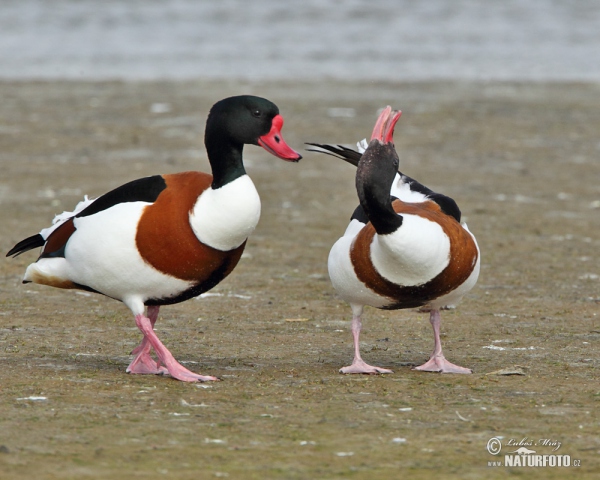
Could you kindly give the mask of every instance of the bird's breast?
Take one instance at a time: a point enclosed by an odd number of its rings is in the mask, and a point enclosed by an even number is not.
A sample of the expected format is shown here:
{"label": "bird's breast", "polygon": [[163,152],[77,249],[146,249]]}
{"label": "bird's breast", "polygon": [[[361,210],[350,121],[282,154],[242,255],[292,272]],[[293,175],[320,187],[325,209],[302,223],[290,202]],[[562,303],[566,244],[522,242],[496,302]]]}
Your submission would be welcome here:
{"label": "bird's breast", "polygon": [[444,295],[457,288],[468,279],[477,263],[478,257],[478,250],[473,236],[451,217],[442,213],[431,201],[426,204],[411,204],[395,201],[393,205],[396,212],[403,215],[404,221],[397,231],[387,235],[378,236],[371,224],[367,224],[358,234],[351,246],[350,257],[356,274],[359,280],[375,292],[394,301],[395,308],[406,308],[423,305],[433,299]]}
{"label": "bird's breast", "polygon": [[253,183],[249,176],[244,175],[217,189],[207,188],[199,197],[193,207],[188,220],[196,237],[204,244],[221,251],[233,250],[243,244],[255,228],[259,221],[261,209],[260,199]]}
{"label": "bird's breast", "polygon": [[[234,240],[225,227],[220,229],[221,237],[217,233],[219,220],[226,224],[231,216],[231,202],[223,204],[213,197],[208,202],[200,200],[209,192],[215,192],[210,188],[212,176],[198,172],[186,172],[184,173],[164,176],[167,186],[154,203],[145,207],[139,221],[136,236],[137,249],[144,260],[162,273],[197,284],[204,281],[225,262],[229,262],[232,254],[235,258],[234,267],[244,248],[247,235],[240,239],[239,228],[228,226],[238,231],[238,235]],[[219,242],[224,237],[228,237],[231,243]]]}

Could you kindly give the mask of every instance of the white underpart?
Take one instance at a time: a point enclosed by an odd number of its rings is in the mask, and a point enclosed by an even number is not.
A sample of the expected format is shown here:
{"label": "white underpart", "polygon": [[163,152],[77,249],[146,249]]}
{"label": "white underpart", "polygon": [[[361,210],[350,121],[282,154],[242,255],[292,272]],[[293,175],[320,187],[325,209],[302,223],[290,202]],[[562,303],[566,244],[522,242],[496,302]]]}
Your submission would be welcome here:
{"label": "white underpart", "polygon": [[222,251],[227,251],[239,247],[248,237],[252,233],[259,221],[261,209],[260,199],[253,183],[248,175],[244,175],[218,189],[210,188],[204,191],[198,199],[190,215],[190,223],[198,239],[205,244]]}
{"label": "white underpart", "polygon": [[63,211],[61,214],[57,214],[54,218],[52,222],[52,226],[41,230],[40,235],[46,240],[52,232],[69,219],[77,214],[83,210],[88,206],[93,203],[96,199],[89,199],[87,195],[85,195],[83,200],[78,203],[75,208],[72,212]]}
{"label": "white underpart", "polygon": [[119,204],[95,214],[74,219],[75,231],[68,240],[64,258],[44,258],[28,266],[25,275],[25,281],[34,278],[36,273],[48,277],[55,277],[88,286],[106,295],[123,301],[127,304],[139,303],[152,298],[162,298],[180,293],[191,287],[192,283],[161,273],[144,261],[137,250],[136,241],[137,224],[148,202],[127,202]]}
{"label": "white underpart", "polygon": [[449,263],[450,257],[450,241],[440,225],[417,215],[403,214],[402,226],[392,233],[384,235],[375,235],[371,244],[371,259],[374,267],[383,277],[398,285],[411,286],[423,284],[432,279],[444,270]]}
{"label": "white underpart", "polygon": [[357,277],[350,256],[350,248],[354,239],[359,232],[365,225],[354,218],[348,226],[343,236],[333,245],[328,258],[328,269],[330,278],[333,286],[340,296],[349,303],[353,304],[368,305],[375,307],[382,307],[391,303],[389,298],[380,296],[365,286]]}
{"label": "white underpart", "polygon": [[[394,233],[382,236],[375,234],[371,247],[371,256],[374,266],[383,277],[397,284],[410,286],[422,284],[434,278],[446,268],[450,259],[450,241],[440,225],[416,215],[403,214],[403,225]],[[343,235],[333,246],[330,252],[328,263],[329,273],[333,286],[341,297],[351,304],[366,305],[381,307],[391,304],[390,299],[380,296],[366,287],[357,277],[350,259],[350,250],[352,243],[364,224],[356,220],[352,220]],[[480,267],[480,258],[478,254],[477,262],[473,271],[465,282],[453,291],[433,301],[429,305],[434,308],[438,308],[456,303],[473,288],[478,279]],[[390,193],[406,203],[420,203],[427,200],[427,195],[410,190],[409,186],[398,173],[393,182]],[[461,225],[470,234],[466,224]],[[475,237],[471,235],[477,246]],[[361,147],[360,141],[358,145],[360,151]]]}
{"label": "white underpart", "polygon": [[[429,252],[421,257],[422,261],[418,262],[414,251],[408,253],[411,257],[403,268],[397,258],[390,259],[388,263],[384,265],[387,255],[391,255],[391,249],[387,246],[383,247],[387,240],[381,236],[375,235],[371,252],[373,264],[381,275],[395,283],[403,285],[416,285],[425,283],[435,277],[449,264],[449,241],[440,226],[438,246],[433,245],[433,249],[438,252],[434,255]],[[381,296],[369,289],[357,278],[350,256],[351,245],[359,231],[365,226],[357,220],[352,220],[345,233],[333,246],[329,254],[328,265],[329,274],[332,284],[339,295],[350,304],[384,307],[393,303],[389,298]],[[464,295],[470,291],[476,283],[479,275],[480,265],[479,247],[478,252],[478,258],[474,269],[466,281],[454,290],[428,304],[431,308],[439,308],[458,303]],[[462,226],[468,231],[466,224]],[[471,234],[476,244],[475,237]],[[424,277],[418,278],[420,274]]]}

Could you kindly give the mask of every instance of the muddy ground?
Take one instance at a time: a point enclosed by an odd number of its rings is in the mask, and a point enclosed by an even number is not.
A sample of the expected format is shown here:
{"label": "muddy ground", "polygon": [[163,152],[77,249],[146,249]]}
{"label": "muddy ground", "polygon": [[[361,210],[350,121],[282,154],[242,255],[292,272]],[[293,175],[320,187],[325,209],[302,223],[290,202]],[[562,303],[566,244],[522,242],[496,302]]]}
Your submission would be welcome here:
{"label": "muddy ground", "polygon": [[[0,251],[5,252],[18,241],[48,225],[54,214],[73,207],[85,194],[95,196],[139,176],[208,168],[201,137],[208,108],[217,100],[233,94],[254,93],[277,102],[285,118],[284,137],[297,150],[307,141],[351,143],[370,134],[378,108],[389,104],[404,111],[395,135],[403,172],[456,199],[483,252],[480,282],[455,310],[442,313],[444,351],[450,360],[474,370],[473,376],[413,372],[410,367],[426,361],[434,343],[427,315],[413,310],[390,312],[366,309],[362,343],[365,360],[394,369],[386,376],[341,376],[337,369],[351,361],[350,309],[334,293],[325,270],[329,248],[342,233],[357,202],[353,167],[330,157],[308,153],[299,164],[286,164],[256,147],[245,147],[246,166],[262,197],[263,216],[236,271],[206,297],[162,309],[156,330],[177,358],[196,372],[220,376],[222,382],[188,385],[167,377],[126,375],[131,350],[141,337],[126,306],[98,295],[19,283],[26,266],[37,257],[34,252],[0,262],[0,475],[2,479],[163,478],[295,479],[496,478],[595,478],[600,469],[598,354],[600,285],[600,86],[580,84],[514,84],[188,83],[0,83]],[[570,455],[572,467],[490,467],[522,439],[539,454]],[[502,453],[494,457],[485,448],[492,437],[500,437]],[[522,375],[497,375],[504,368]],[[540,439],[562,444],[557,450]]]}

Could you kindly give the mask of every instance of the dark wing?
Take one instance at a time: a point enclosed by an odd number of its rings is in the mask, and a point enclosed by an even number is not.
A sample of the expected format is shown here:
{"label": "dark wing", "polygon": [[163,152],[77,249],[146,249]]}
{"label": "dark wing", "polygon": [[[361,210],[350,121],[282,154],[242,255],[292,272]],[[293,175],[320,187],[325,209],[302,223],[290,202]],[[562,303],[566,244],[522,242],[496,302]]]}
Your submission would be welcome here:
{"label": "dark wing", "polygon": [[[412,178],[405,175],[398,171],[405,183],[408,184],[411,190],[421,193],[439,205],[444,214],[451,216],[460,222],[461,218],[461,212],[455,201],[451,198],[442,194],[433,191]],[[306,143],[318,149],[306,149],[318,153],[324,153],[341,159],[357,167],[362,154],[352,149],[339,145],[318,144],[314,143]],[[356,211],[352,218],[361,219],[362,215]]]}
{"label": "dark wing", "polygon": [[439,205],[443,213],[452,217],[458,222],[460,223],[461,217],[461,212],[456,202],[450,197],[433,191],[412,178],[405,175],[400,172],[398,172],[401,176],[405,184],[408,184],[411,190],[421,193]]}
{"label": "dark wing", "polygon": [[[77,213],[74,217],[83,217],[95,214],[118,204],[122,203],[139,201],[153,203],[166,187],[166,182],[162,176],[156,175],[135,180],[127,183],[101,196],[83,210]],[[57,244],[50,249],[46,248],[42,256],[63,256],[66,242],[75,229],[71,218],[51,233],[47,240],[40,233],[19,241],[5,256],[17,256],[32,249],[44,246],[47,241]]]}
{"label": "dark wing", "polygon": [[121,203],[134,202],[138,201],[152,203],[156,200],[159,195],[166,187],[166,183],[164,179],[160,174],[154,176],[146,177],[129,182],[105,194],[98,198],[91,204],[79,213],[74,216],[81,217],[92,215]]}

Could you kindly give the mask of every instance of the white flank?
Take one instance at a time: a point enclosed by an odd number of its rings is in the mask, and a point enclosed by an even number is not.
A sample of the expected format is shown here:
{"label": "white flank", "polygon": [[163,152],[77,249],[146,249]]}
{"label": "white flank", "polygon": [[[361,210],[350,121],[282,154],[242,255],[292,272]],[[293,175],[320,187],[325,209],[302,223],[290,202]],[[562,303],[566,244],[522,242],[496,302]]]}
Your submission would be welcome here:
{"label": "white flank", "polygon": [[228,251],[240,246],[254,230],[259,220],[261,208],[260,199],[253,183],[248,175],[244,175],[218,189],[210,188],[204,191],[198,199],[190,215],[190,223],[198,239],[205,244],[222,251]]}
{"label": "white flank", "polygon": [[119,300],[138,299],[138,302],[150,298],[159,298],[183,292],[190,287],[191,283],[159,272],[142,259],[137,249],[135,240],[138,221],[148,202],[125,202],[89,216],[74,219],[76,230],[69,239],[65,258],[43,258],[29,266],[24,279],[35,278],[36,274],[46,277],[67,280],[88,286],[106,295]]}
{"label": "white flank", "polygon": [[350,258],[350,248],[354,239],[358,233],[365,225],[354,218],[350,223],[344,235],[333,245],[328,258],[328,269],[330,278],[333,286],[340,296],[349,303],[364,305],[369,305],[375,307],[382,307],[390,304],[390,300],[377,294],[365,286],[357,277]]}

